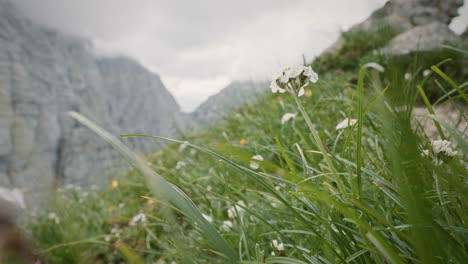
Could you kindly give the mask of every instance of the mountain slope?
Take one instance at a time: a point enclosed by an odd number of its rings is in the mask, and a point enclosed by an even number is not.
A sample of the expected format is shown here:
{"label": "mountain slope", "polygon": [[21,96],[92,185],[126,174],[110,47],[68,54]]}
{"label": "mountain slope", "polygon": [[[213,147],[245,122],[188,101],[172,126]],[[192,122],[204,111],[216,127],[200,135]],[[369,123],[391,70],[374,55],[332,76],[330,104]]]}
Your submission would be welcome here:
{"label": "mountain slope", "polygon": [[[126,58],[97,58],[91,50],[91,46],[87,41],[37,26],[26,19],[7,0],[0,0],[0,185],[20,188],[25,192],[39,193],[38,189],[47,190],[57,183],[96,183],[100,181],[96,176],[112,172],[111,168],[120,161],[112,150],[89,131],[77,124],[67,115],[67,111],[78,111],[90,117],[115,134],[126,133],[144,133],[171,136],[187,122],[173,97],[164,86],[158,76],[148,71],[136,62]],[[157,143],[149,142],[142,143],[135,139],[131,144],[142,152],[155,149]]]}

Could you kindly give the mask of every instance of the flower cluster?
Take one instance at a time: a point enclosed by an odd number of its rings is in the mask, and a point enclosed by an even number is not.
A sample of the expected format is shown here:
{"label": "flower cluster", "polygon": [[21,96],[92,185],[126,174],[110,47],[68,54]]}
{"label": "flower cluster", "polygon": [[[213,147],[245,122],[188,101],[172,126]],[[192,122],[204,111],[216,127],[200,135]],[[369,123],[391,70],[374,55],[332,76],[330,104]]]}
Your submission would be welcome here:
{"label": "flower cluster", "polygon": [[228,211],[228,217],[231,218],[236,218],[238,215],[238,213],[241,218],[244,212],[243,206],[244,207],[246,207],[246,204],[241,200],[239,200],[236,205],[232,206],[233,207],[228,208],[227,213]]}
{"label": "flower cluster", "polygon": [[283,243],[278,243],[278,241],[276,240],[272,240],[271,244],[274,250],[274,252],[271,252],[272,257],[273,256],[277,255],[274,253],[277,252],[280,256],[283,255],[285,250],[284,245]]}
{"label": "flower cluster", "polygon": [[139,223],[141,223],[143,226],[146,225],[147,219],[146,215],[142,213],[140,213],[133,217],[129,223],[130,226],[135,226]]}
{"label": "flower cluster", "polygon": [[282,69],[281,71],[274,75],[270,87],[273,93],[279,92],[282,93],[288,91],[296,94],[301,97],[304,93],[304,88],[310,83],[316,83],[318,80],[318,76],[316,72],[310,66],[296,65],[297,66],[287,67]]}
{"label": "flower cluster", "polygon": [[436,140],[431,142],[431,146],[430,149],[426,149],[422,151],[423,155],[423,156],[427,156],[432,158],[435,165],[440,165],[451,160],[452,158],[458,154],[458,151],[453,150],[451,142],[446,140]]}
{"label": "flower cluster", "polygon": [[[254,170],[256,170],[260,168],[260,164],[258,162],[252,161],[251,162],[249,166]],[[256,155],[251,158],[253,160],[261,161],[264,161],[263,157],[260,155]]]}

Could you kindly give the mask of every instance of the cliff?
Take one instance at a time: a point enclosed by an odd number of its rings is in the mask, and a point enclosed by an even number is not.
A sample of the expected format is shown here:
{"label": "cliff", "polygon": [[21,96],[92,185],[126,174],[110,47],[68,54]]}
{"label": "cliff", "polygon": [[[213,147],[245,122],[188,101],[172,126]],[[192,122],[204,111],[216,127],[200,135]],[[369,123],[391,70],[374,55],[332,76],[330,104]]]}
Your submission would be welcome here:
{"label": "cliff", "polygon": [[[65,183],[96,184],[121,168],[120,161],[113,150],[91,132],[74,122],[66,113],[71,110],[80,112],[89,117],[116,135],[124,133],[144,133],[156,135],[174,136],[178,128],[182,128],[187,124],[187,120],[174,99],[164,86],[158,76],[148,71],[136,62],[124,57],[101,58],[94,55],[89,42],[35,25],[25,18],[7,0],[0,0],[0,186],[20,188],[30,200],[38,193],[49,190],[55,185]],[[129,144],[141,151],[149,151],[157,146],[155,141],[134,139]]]}

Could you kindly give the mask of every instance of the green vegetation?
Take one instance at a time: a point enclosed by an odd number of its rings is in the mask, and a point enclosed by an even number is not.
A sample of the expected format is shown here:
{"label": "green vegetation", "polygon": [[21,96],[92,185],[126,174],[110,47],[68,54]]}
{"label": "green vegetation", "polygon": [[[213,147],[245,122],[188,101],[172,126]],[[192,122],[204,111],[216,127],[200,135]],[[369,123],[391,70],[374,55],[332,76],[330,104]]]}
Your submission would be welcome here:
{"label": "green vegetation", "polygon": [[[436,51],[432,61],[427,54],[417,60],[400,57],[379,61],[387,70],[383,73],[359,67],[368,51],[380,43],[364,47],[360,46],[367,36],[362,35],[359,43],[348,44],[341,52],[357,51],[345,59],[337,58],[321,59],[320,82],[307,87],[304,97],[297,97],[287,93],[267,94],[255,104],[244,106],[224,121],[183,139],[186,143],[171,142],[165,149],[147,156],[148,164],[116,145],[117,149],[137,167],[124,177],[113,180],[105,190],[86,190],[72,186],[61,189],[49,211],[39,214],[28,227],[43,259],[48,263],[227,263],[231,262],[256,263],[462,263],[468,259],[468,193],[466,161],[467,150],[465,131],[459,132],[438,118],[434,121],[440,128],[439,137],[454,143],[445,153],[428,137],[422,126],[411,120],[411,111],[427,94],[429,85],[444,86],[438,104],[449,103],[466,105],[466,86],[460,81],[463,76],[440,67],[448,76],[443,77],[434,72],[423,78],[420,71],[447,59],[445,51]],[[357,119],[356,124],[337,130],[336,126],[345,118]],[[182,199],[179,188],[193,201],[197,209],[186,205],[191,201]],[[286,112],[298,115],[283,123],[281,119]],[[333,71],[325,63],[344,69],[340,74]],[[429,108],[433,108],[434,99],[424,101]],[[414,76],[405,80],[404,75],[409,71]],[[205,215],[206,221],[199,219],[198,211]],[[222,257],[223,243],[229,248]],[[264,161],[251,159],[259,154]],[[445,65],[459,61],[454,58]],[[159,175],[173,185],[168,185]],[[212,230],[205,224],[211,222]]]}

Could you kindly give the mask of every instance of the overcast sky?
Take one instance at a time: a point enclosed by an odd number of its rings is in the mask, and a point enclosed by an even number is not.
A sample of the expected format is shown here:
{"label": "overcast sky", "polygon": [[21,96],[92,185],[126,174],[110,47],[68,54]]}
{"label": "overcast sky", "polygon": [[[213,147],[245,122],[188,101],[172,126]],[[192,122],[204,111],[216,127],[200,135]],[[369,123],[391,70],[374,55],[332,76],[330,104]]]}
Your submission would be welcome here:
{"label": "overcast sky", "polygon": [[[216,93],[233,80],[267,80],[279,67],[301,62],[303,54],[309,60],[331,44],[338,37],[340,30],[344,30],[368,17],[374,10],[382,6],[387,0],[187,0],[39,0],[13,0],[24,13],[36,22],[73,34],[91,39],[99,53],[107,55],[124,54],[136,59],[150,70],[160,75],[165,85],[176,98],[184,111],[191,111],[209,96]],[[466,25],[466,15],[464,20],[455,21],[455,29],[459,31]],[[468,14],[467,8],[463,8],[463,13]]]}

